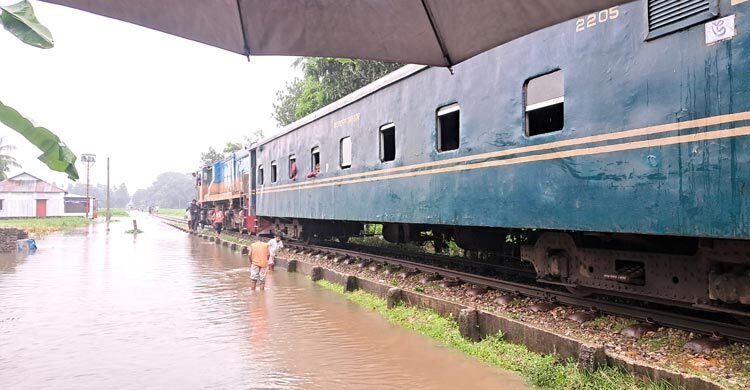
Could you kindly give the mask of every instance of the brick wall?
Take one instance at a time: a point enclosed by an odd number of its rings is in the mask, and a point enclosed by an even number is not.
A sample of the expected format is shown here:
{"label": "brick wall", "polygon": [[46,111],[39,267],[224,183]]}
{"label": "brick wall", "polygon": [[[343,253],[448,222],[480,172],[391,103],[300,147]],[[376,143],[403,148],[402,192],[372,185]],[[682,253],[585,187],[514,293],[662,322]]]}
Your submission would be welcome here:
{"label": "brick wall", "polygon": [[0,252],[14,252],[16,249],[16,241],[19,239],[23,239],[28,238],[28,233],[20,229],[14,228],[0,228]]}

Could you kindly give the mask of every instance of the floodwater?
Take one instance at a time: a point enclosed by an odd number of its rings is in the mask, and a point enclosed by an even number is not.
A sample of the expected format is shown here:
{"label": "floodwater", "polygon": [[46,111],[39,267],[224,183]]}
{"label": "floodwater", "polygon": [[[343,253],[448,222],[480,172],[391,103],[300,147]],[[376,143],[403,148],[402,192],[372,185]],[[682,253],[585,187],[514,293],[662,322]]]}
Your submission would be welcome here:
{"label": "floodwater", "polygon": [[390,324],[384,318],[310,282],[308,278],[279,269],[270,274],[266,292],[249,291],[249,271],[243,257],[204,240],[193,238],[146,216],[138,216],[140,228],[146,232],[134,237],[123,232],[131,226],[129,220],[112,223],[108,235],[102,223],[73,233],[51,235],[38,241],[39,249],[35,254],[0,255],[0,389],[423,389],[514,389],[527,387],[519,377],[481,363],[418,334]]}

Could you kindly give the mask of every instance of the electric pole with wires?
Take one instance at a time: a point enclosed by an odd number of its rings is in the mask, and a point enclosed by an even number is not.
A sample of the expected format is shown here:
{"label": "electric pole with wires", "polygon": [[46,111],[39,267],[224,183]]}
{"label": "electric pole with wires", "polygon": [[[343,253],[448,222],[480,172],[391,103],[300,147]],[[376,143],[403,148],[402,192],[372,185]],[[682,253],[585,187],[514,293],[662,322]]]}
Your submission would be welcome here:
{"label": "electric pole with wires", "polygon": [[90,168],[91,164],[96,163],[96,155],[92,154],[81,154],[81,161],[86,163],[86,209],[85,214],[87,221],[89,218],[89,212],[91,207],[90,200]]}

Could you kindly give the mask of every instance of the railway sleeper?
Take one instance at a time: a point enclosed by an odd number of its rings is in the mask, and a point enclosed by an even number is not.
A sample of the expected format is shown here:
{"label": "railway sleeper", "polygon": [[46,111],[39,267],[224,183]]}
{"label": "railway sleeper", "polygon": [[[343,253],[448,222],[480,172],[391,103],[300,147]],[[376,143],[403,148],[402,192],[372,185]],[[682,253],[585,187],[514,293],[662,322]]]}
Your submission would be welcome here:
{"label": "railway sleeper", "polygon": [[573,234],[562,232],[545,232],[531,245],[521,245],[521,258],[532,263],[537,273],[538,281],[565,286],[572,291],[605,292],[612,295],[729,314],[750,320],[750,243],[740,241],[697,239],[693,250],[683,247],[673,253],[633,250],[631,246],[625,245],[608,248],[579,246],[581,240]]}

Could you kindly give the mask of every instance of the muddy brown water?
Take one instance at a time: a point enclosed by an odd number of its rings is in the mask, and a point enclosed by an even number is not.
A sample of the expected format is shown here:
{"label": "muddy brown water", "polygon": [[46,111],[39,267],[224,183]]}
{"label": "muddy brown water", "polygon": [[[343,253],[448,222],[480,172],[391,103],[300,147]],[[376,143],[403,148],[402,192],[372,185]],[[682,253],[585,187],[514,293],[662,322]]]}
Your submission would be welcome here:
{"label": "muddy brown water", "polygon": [[517,389],[528,388],[517,375],[493,368],[423,336],[388,323],[384,318],[310,282],[306,277],[278,269],[270,275],[266,292],[249,291],[249,271],[243,257],[206,241],[191,237],[146,216],[139,216],[139,227],[146,232],[135,237],[123,233],[130,225],[129,220],[113,223],[108,235],[102,223],[73,233],[49,235],[38,241],[39,249],[35,254],[0,255],[0,389],[464,389]]}

